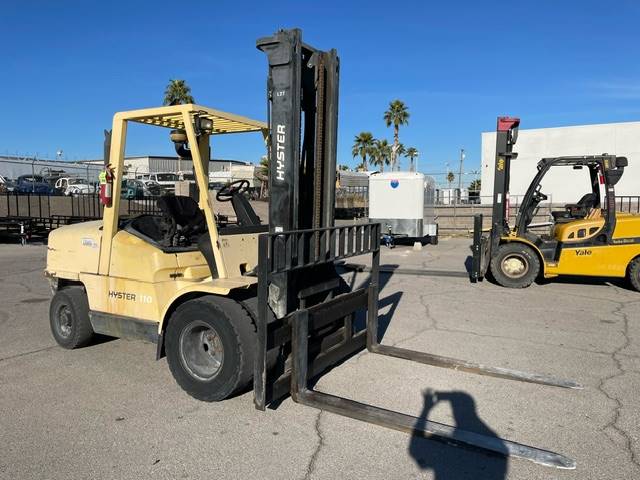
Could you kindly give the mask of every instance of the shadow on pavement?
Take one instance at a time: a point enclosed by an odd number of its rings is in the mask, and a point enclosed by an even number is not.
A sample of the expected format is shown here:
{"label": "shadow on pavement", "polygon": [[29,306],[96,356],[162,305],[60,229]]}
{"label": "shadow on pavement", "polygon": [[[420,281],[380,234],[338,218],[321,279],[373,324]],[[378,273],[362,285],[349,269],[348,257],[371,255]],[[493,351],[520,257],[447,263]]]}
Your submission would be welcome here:
{"label": "shadow on pavement", "polygon": [[[384,307],[390,306],[389,312],[385,314],[379,314],[378,319],[378,341],[381,342],[384,335],[388,328],[402,296],[402,292],[398,291],[383,298],[379,297],[378,307],[381,311]],[[366,328],[366,311],[360,311],[355,314],[354,326],[357,331]],[[356,286],[356,278],[358,272],[354,270],[351,276],[351,280],[347,282],[352,290],[356,288],[362,288],[362,286],[370,281],[370,275],[358,286]],[[379,279],[379,291],[381,294],[391,278],[391,275],[380,274]],[[399,267],[396,265],[391,265],[388,267]]]}
{"label": "shadow on pavement", "polygon": [[464,262],[464,266],[467,273],[471,274],[472,268],[472,264],[473,258],[470,254],[469,256],[467,256]]}
{"label": "shadow on pavement", "polygon": [[[505,478],[508,468],[508,459],[497,455],[492,455],[465,447],[458,447],[431,440],[414,433],[411,438],[408,449],[410,455],[421,469],[433,471],[435,480],[501,480]],[[455,422],[455,427],[488,436],[497,437],[496,433],[480,419],[477,413],[474,399],[467,393],[460,391],[447,391],[435,392],[427,389],[424,393],[424,402],[423,409],[415,426],[417,431],[424,427],[431,411],[439,402],[448,402],[451,408]]]}

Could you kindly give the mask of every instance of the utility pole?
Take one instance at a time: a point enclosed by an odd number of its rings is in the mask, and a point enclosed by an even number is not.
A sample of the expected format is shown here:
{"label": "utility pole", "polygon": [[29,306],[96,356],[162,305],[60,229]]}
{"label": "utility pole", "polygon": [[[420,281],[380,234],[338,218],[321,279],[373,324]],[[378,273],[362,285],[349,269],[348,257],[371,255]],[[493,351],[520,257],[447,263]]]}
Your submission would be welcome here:
{"label": "utility pole", "polygon": [[458,199],[456,200],[461,200],[462,195],[461,191],[462,183],[462,179],[463,163],[465,156],[465,150],[460,148],[459,174],[458,172]]}

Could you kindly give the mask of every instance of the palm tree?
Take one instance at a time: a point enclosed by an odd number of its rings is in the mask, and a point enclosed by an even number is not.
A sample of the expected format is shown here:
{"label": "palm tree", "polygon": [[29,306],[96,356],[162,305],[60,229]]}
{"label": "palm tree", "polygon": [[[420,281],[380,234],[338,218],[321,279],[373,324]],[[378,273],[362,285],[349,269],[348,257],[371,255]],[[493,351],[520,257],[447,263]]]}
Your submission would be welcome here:
{"label": "palm tree", "polygon": [[360,156],[362,159],[362,164],[365,171],[367,170],[367,155],[371,155],[371,150],[374,144],[374,140],[373,135],[369,132],[361,132],[360,134],[356,135],[354,139],[354,143],[352,149],[352,153],[353,157]]}
{"label": "palm tree", "polygon": [[393,141],[394,148],[392,161],[391,159],[392,170],[395,169],[395,163],[399,142],[399,125],[408,125],[408,120],[410,116],[407,106],[400,100],[397,99],[390,102],[388,110],[385,112],[383,117],[387,127],[393,125],[394,129],[394,143]]}
{"label": "palm tree", "polygon": [[414,158],[419,156],[419,153],[417,149],[413,147],[408,147],[404,155],[409,158],[411,163],[410,166],[410,171],[415,171],[415,169]]}
{"label": "palm tree", "polygon": [[372,158],[374,159],[373,164],[380,168],[380,172],[384,172],[384,166],[390,164],[391,154],[391,146],[386,139],[381,140],[375,140],[374,146],[372,149]]}
{"label": "palm tree", "polygon": [[347,165],[341,164],[342,165],[338,165],[338,170],[341,171],[349,171],[350,169]]}
{"label": "palm tree", "polygon": [[191,95],[191,88],[187,85],[185,80],[175,79],[170,79],[165,91],[163,105],[177,105],[182,104],[195,103],[194,99]]}
{"label": "palm tree", "polygon": [[[405,147],[403,143],[398,143],[396,148],[396,146],[395,145],[391,147],[393,153],[392,157],[396,159],[395,166],[396,164],[396,170],[400,170],[401,168],[400,157],[405,155],[406,151]],[[395,146],[395,151],[394,149]]]}
{"label": "palm tree", "polygon": [[449,188],[451,188],[451,185],[455,179],[455,175],[453,172],[449,171],[446,178],[449,184]]}

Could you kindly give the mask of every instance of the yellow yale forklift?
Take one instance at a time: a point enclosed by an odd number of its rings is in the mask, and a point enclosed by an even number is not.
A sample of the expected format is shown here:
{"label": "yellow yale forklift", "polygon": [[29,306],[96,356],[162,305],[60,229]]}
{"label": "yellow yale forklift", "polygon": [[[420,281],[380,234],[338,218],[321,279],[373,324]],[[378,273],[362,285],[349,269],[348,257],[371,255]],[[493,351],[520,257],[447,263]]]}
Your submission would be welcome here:
{"label": "yellow yale forklift", "polygon": [[[575,468],[573,460],[559,454],[417,418],[313,390],[308,381],[365,347],[373,353],[407,359],[420,363],[502,378],[566,388],[581,388],[573,382],[379,344],[378,327],[378,285],[381,225],[373,223],[334,226],[339,58],[335,50],[319,51],[302,42],[300,30],[287,30],[259,40],[256,46],[268,56],[268,124],[196,105],[180,105],[123,112],[114,116],[112,133],[106,137],[106,183],[103,187],[104,220],[62,227],[50,234],[46,269],[54,294],[49,312],[54,339],[66,349],[88,345],[94,333],[146,340],[156,345],[156,358],[165,356],[176,382],[191,396],[204,401],[220,401],[253,384],[255,407],[262,410],[289,395],[297,402],[334,413],[426,437],[561,468]],[[180,156],[192,158],[198,197],[164,196],[157,201],[162,214],[125,218],[118,214],[127,125],[133,122],[167,128]],[[261,131],[267,141],[270,159],[269,185],[270,199],[268,223],[260,221],[243,193],[247,182],[234,182],[215,194],[208,190],[207,174],[211,136]],[[371,275],[364,288],[350,289],[338,274],[336,261],[362,254],[371,255]],[[218,202],[231,201],[236,217],[215,214]]]}
{"label": "yellow yale forklift", "polygon": [[[628,162],[625,157],[610,155],[576,156],[545,158],[539,161],[536,174],[524,195],[514,226],[510,226],[508,221],[510,169],[511,163],[518,156],[513,150],[520,122],[518,118],[500,117],[497,124],[496,160],[494,170],[494,189],[491,228],[489,235],[482,235],[482,216],[476,216],[474,223],[473,259],[471,276],[473,281],[482,279],[488,270],[500,285],[512,288],[528,287],[538,277],[551,278],[561,275],[615,277],[627,278],[636,290],[640,290],[640,215],[616,212],[615,186],[622,176]],[[552,219],[550,233],[540,234],[534,231],[538,227],[532,223],[540,204],[549,198],[541,191],[545,175],[556,168],[588,171],[591,189],[574,204],[566,204],[562,210],[550,212]]]}

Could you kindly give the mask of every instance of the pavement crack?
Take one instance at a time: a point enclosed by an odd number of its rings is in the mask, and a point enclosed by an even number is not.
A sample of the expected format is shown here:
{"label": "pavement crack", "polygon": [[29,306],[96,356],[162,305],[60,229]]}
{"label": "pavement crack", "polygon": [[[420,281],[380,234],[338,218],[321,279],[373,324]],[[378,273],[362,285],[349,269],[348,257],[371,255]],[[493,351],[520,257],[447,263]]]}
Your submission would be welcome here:
{"label": "pavement crack", "polygon": [[393,343],[391,346],[397,346],[403,343],[413,339],[417,337],[423,333],[429,330],[438,330],[437,321],[431,315],[428,303],[426,303],[425,299],[425,295],[421,295],[420,300],[425,312],[425,316],[428,321],[426,325],[422,328],[416,331],[412,334]]}
{"label": "pavement crack", "polygon": [[310,458],[306,471],[304,478],[304,480],[310,479],[314,472],[317,464],[318,459],[322,449],[325,445],[325,440],[321,430],[321,420],[323,412],[324,411],[320,410],[316,418],[314,427],[316,435],[318,438],[318,442],[314,451]]}
{"label": "pavement crack", "polygon": [[624,310],[626,306],[634,302],[616,302],[617,304],[612,314],[622,318],[622,328],[623,342],[609,355],[615,367],[616,371],[610,375],[601,379],[596,388],[608,399],[614,404],[611,420],[600,429],[616,446],[617,444],[607,431],[609,429],[614,430],[618,435],[624,439],[624,449],[629,456],[631,461],[635,466],[640,468],[640,459],[638,455],[634,450],[632,437],[619,423],[622,410],[625,406],[622,400],[607,391],[606,384],[611,381],[628,373],[624,367],[620,357],[624,356],[621,352],[630,346],[632,342],[629,333],[629,316]]}

